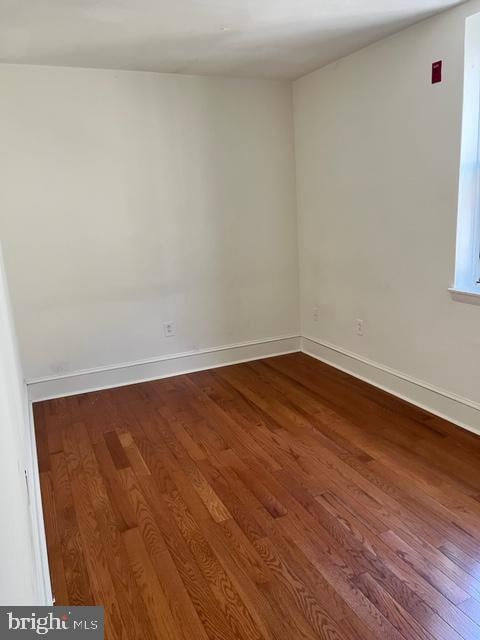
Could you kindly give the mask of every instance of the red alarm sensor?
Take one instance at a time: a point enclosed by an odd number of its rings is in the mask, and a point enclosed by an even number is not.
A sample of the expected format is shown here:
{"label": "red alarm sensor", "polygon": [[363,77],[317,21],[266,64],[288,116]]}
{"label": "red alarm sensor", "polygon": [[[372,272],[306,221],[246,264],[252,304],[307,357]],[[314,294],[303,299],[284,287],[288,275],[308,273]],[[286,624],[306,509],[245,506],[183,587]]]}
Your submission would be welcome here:
{"label": "red alarm sensor", "polygon": [[442,82],[442,61],[437,61],[432,64],[432,84],[434,84]]}

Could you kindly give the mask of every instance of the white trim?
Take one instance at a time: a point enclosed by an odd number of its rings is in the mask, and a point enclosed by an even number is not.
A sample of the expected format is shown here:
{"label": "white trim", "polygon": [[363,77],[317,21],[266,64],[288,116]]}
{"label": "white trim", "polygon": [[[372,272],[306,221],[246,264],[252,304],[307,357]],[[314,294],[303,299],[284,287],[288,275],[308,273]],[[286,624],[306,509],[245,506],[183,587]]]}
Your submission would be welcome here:
{"label": "white trim", "polygon": [[40,480],[35,433],[32,402],[29,402],[28,407],[29,442],[30,448],[30,458],[29,462],[30,466],[28,477],[30,492],[30,505],[32,524],[37,580],[37,586],[39,597],[41,601],[39,604],[43,606],[53,606],[53,598],[49,567],[42,501],[40,484]]}
{"label": "white trim", "polygon": [[449,288],[449,291],[452,297],[455,301],[467,303],[469,304],[480,305],[480,287],[478,291],[469,291],[456,288]]}
{"label": "white trim", "polygon": [[480,436],[480,404],[452,393],[346,350],[331,344],[307,337],[302,337],[301,344],[301,350],[305,353],[342,371],[371,384],[406,401]]}
{"label": "white trim", "polygon": [[[466,292],[475,291],[474,284],[479,275],[480,217],[480,71],[480,49],[479,45],[480,29],[480,19],[477,13],[466,18],[465,30],[462,126],[457,227],[454,289]],[[463,302],[473,302],[467,295],[453,299]]]}
{"label": "white trim", "polygon": [[82,370],[66,374],[27,380],[30,401],[34,402],[138,383],[187,373],[299,351],[300,347],[300,336],[282,336],[211,348],[162,356],[156,358],[129,362],[108,366]]}
{"label": "white trim", "polygon": [[[116,387],[244,362],[301,351],[401,398],[473,432],[480,434],[480,404],[418,379],[332,344],[305,336],[283,336],[176,354],[171,354],[152,359],[129,362],[59,375],[28,380],[27,385],[30,403],[50,399]],[[36,461],[35,437],[33,429],[33,420],[31,416],[32,446]],[[477,298],[477,294],[469,294]]]}

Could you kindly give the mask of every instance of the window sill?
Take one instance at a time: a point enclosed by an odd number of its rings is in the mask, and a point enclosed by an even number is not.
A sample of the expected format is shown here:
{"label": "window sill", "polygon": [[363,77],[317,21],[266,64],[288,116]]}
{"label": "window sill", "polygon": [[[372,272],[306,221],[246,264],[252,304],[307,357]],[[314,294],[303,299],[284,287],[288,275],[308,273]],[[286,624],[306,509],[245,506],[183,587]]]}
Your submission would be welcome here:
{"label": "window sill", "polygon": [[453,300],[464,303],[476,305],[480,305],[480,287],[478,291],[469,291],[453,288],[448,288]]}

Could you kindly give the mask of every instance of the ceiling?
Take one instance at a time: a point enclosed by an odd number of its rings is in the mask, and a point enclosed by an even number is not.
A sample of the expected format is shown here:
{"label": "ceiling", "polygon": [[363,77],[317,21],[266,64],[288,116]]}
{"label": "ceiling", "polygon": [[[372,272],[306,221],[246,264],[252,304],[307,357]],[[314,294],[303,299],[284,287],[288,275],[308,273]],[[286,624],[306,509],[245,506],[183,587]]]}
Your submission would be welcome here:
{"label": "ceiling", "polygon": [[311,71],[432,14],[458,4],[460,0],[0,0],[0,62],[107,68],[197,74],[212,74],[293,79]]}

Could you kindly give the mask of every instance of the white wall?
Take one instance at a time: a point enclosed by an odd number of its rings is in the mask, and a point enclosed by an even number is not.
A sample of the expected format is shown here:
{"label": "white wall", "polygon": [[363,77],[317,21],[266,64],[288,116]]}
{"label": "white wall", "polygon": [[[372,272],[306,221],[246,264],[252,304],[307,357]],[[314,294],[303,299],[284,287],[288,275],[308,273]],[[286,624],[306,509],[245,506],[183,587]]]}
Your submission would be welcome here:
{"label": "white wall", "polygon": [[[8,153],[0,153],[0,227],[11,288],[25,374],[28,379],[251,340],[298,334],[298,269],[291,87],[288,83],[112,71],[0,65],[0,141]],[[162,321],[176,321],[176,338],[164,338]]]}
{"label": "white wall", "polygon": [[[465,17],[480,10],[477,0],[412,27],[295,82],[294,95],[301,272],[301,305],[302,333],[468,399],[479,402],[480,358],[480,307],[454,302],[447,289],[453,284],[461,133]],[[430,80],[432,61],[444,60],[444,83],[432,86]],[[355,318],[364,319],[365,336],[355,334]],[[312,309],[318,305],[320,319],[314,322]]]}
{"label": "white wall", "polygon": [[[298,332],[295,172],[290,85],[274,82],[111,71],[2,65],[0,69],[0,140],[8,153],[0,154],[0,221],[25,373],[30,379]],[[475,0],[384,40],[294,83],[296,168],[300,245],[302,334],[377,363],[478,404],[480,307],[454,302],[447,290],[454,277],[462,107],[464,26],[466,16],[480,10],[480,2]],[[431,62],[444,60],[444,83],[430,85]],[[177,322],[177,337],[166,340],[161,327],[164,319]],[[365,336],[355,335],[355,318],[364,319]],[[319,321],[312,319],[318,305]]]}
{"label": "white wall", "polygon": [[29,447],[27,400],[26,392],[17,355],[15,337],[2,258],[0,250],[0,523],[0,605],[43,604],[37,591],[37,577],[34,560],[32,529],[24,470],[30,470]]}

